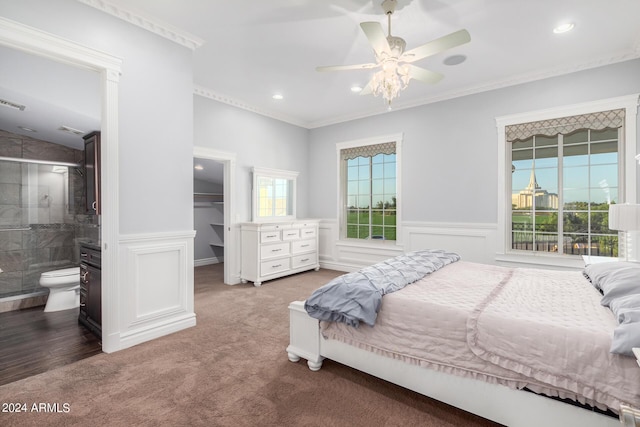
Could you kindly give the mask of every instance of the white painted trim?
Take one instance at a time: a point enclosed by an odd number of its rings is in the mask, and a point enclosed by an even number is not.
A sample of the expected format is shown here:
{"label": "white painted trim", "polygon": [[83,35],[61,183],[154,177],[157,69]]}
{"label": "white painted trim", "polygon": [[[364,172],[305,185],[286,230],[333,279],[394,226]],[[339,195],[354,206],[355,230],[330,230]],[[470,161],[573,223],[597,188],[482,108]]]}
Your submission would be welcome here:
{"label": "white painted trim", "polygon": [[[616,109],[625,109],[625,129],[623,149],[624,161],[623,168],[624,180],[620,184],[622,191],[621,196],[626,203],[636,203],[638,174],[635,159],[637,143],[637,130],[636,119],[640,94],[636,93],[624,96],[527,112],[504,116],[496,117],[498,151],[498,223],[496,247],[497,259],[501,260],[514,259],[520,256],[525,263],[544,263],[545,256],[537,256],[534,262],[529,253],[521,255],[508,251],[508,223],[506,213],[506,207],[511,194],[511,189],[507,187],[506,170],[506,165],[511,153],[507,149],[505,131],[506,126],[516,124],[591,113]],[[573,258],[564,264],[558,256],[556,261],[549,261],[549,266],[565,265],[569,267],[574,267]]]}
{"label": "white painted trim", "polygon": [[204,44],[204,40],[187,32],[160,20],[143,12],[135,10],[129,6],[125,8],[116,2],[105,0],[76,0],[80,2],[123,20],[188,48],[194,50]]}
{"label": "white painted trim", "polygon": [[239,255],[240,249],[236,242],[240,241],[239,226],[235,220],[236,216],[236,177],[236,153],[227,152],[206,147],[195,146],[193,150],[194,157],[215,160],[222,162],[224,166],[223,188],[224,200],[223,212],[225,225],[223,238],[225,243],[224,254],[224,283],[229,284],[235,284],[240,283],[240,262]]}
{"label": "white painted trim", "polygon": [[[173,232],[120,235],[120,256],[119,263],[122,267],[120,281],[127,284],[121,288],[118,303],[123,308],[118,319],[119,333],[116,339],[120,350],[188,327],[195,326],[196,322],[194,310],[194,273],[193,242],[196,232],[192,230],[183,232]],[[156,291],[164,287],[177,291],[173,294]],[[171,274],[164,274],[163,268],[169,268]]]}
{"label": "white painted trim", "polygon": [[224,262],[224,257],[210,257],[212,258],[208,258],[198,259],[194,260],[194,267],[198,267],[203,266],[216,264]]}
{"label": "white painted trim", "polygon": [[338,240],[338,221],[333,219],[322,219],[319,224],[319,257],[321,267],[341,271],[354,271],[376,262],[399,255],[400,253],[423,249],[445,249],[459,253],[465,261],[489,264],[495,264],[494,252],[497,229],[496,223],[451,223],[406,221],[402,223],[403,235],[403,246],[398,246],[377,242],[350,240],[344,241]]}
{"label": "white painted trim", "polygon": [[119,78],[122,60],[116,57],[19,23],[0,17],[0,44],[15,49],[47,58],[73,66],[99,72],[102,83],[101,152],[102,208],[101,227],[102,262],[102,350],[107,353],[119,350],[118,338],[119,332],[118,318],[121,311],[118,304],[119,286],[124,282],[118,281],[119,271],[118,258],[119,208],[118,140],[118,96]]}
{"label": "white painted trim", "polygon": [[202,86],[196,85],[194,87],[194,94],[206,98],[254,113],[303,128],[308,129],[308,127],[305,122],[290,116],[275,112],[262,109],[248,104],[248,103],[220,93]]}

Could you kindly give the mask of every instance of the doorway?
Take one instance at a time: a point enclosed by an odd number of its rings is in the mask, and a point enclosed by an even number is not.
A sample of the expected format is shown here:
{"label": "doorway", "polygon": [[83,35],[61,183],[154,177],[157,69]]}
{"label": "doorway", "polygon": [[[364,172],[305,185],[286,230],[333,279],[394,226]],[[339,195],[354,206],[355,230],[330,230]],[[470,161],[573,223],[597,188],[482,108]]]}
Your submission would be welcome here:
{"label": "doorway", "polygon": [[[232,221],[235,211],[235,200],[233,196],[235,169],[235,154],[202,147],[194,147],[194,230],[197,230],[194,246],[195,266],[217,263],[223,261],[224,275],[224,284],[239,284],[239,274],[234,274],[238,265],[236,253],[238,247],[235,243],[237,239],[233,238],[233,228]],[[203,168],[199,170],[195,169],[198,165]]]}

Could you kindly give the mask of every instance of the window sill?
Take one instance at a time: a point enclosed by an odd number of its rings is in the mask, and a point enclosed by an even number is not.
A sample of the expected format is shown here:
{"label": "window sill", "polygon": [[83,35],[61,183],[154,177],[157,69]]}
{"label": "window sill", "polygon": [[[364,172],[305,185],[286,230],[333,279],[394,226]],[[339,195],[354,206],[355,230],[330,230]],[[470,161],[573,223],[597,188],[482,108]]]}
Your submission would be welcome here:
{"label": "window sill", "polygon": [[336,246],[358,248],[374,248],[387,250],[392,251],[396,251],[400,253],[404,252],[404,247],[396,242],[398,241],[382,240],[373,240],[351,239],[341,239],[336,242]]}
{"label": "window sill", "polygon": [[538,253],[534,254],[504,253],[500,253],[495,256],[495,262],[509,264],[520,264],[521,266],[546,268],[551,269],[580,269],[584,268],[584,259],[580,256],[556,255],[551,255]]}

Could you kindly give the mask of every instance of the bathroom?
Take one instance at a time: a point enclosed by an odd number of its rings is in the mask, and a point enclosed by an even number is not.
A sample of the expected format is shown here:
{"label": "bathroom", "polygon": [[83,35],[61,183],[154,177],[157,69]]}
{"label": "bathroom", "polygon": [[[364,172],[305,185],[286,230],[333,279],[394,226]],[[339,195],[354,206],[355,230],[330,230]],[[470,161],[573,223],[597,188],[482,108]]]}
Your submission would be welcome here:
{"label": "bathroom", "polygon": [[[79,251],[81,242],[98,242],[100,238],[99,216],[86,213],[84,151],[26,136],[0,130],[0,313],[45,305],[50,291],[40,285],[41,273],[79,266]],[[82,135],[77,135],[78,140],[82,143]]]}

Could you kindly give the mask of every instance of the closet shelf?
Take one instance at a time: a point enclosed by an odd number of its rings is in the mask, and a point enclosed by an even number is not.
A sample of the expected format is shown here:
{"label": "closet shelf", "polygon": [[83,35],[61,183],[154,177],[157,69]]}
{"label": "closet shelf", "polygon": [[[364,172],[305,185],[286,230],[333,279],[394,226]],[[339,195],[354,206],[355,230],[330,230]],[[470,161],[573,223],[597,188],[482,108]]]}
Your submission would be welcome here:
{"label": "closet shelf", "polygon": [[225,201],[222,193],[205,193],[195,192],[194,195],[194,202],[197,203],[221,204]]}

